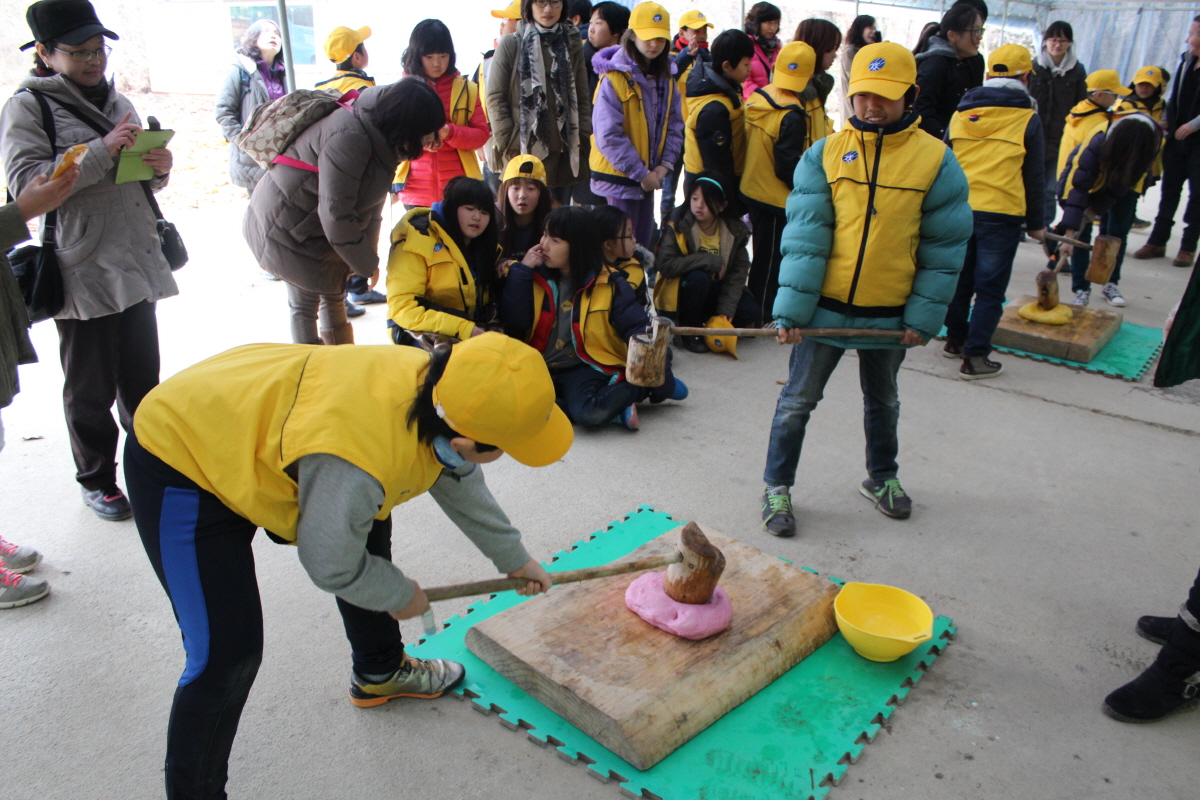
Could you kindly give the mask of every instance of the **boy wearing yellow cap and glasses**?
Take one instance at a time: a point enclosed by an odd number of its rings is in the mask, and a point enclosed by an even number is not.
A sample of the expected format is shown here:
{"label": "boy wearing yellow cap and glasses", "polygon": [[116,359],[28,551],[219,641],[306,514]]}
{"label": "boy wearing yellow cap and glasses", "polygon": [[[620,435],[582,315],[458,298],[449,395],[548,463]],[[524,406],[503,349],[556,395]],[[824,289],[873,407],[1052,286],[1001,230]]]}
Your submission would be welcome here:
{"label": "boy wearing yellow cap and glasses", "polygon": [[[950,148],[919,129],[912,104],[917,95],[915,58],[899,44],[885,42],[863,46],[853,61],[849,90],[855,114],[843,130],[814,143],[802,157],[787,204],[788,222],[783,235],[780,287],[774,306],[779,342],[793,344],[788,380],[780,395],[770,435],[762,508],[763,527],[774,536],[793,536],[797,529],[790,496],[809,418],[822,396],[825,385],[847,348],[856,348],[864,398],[867,478],[859,489],[883,514],[900,519],[910,517],[912,503],[897,481],[898,372],[907,347],[923,345],[940,332],[972,230],[967,181]],[[802,337],[797,329],[810,327],[903,330],[902,339]]]}
{"label": "boy wearing yellow cap and glasses", "polygon": [[770,321],[779,280],[780,244],[786,220],[786,200],[794,185],[794,173],[801,156],[812,143],[812,119],[804,109],[803,95],[816,69],[816,53],[808,43],[795,41],[782,47],[775,59],[771,83],[755,90],[746,101],[746,161],[741,191],[750,215],[753,239],[753,258],[747,285],[757,304],[759,325]]}
{"label": "boy wearing yellow cap and glasses", "polygon": [[960,377],[970,380],[998,376],[1003,367],[990,359],[991,339],[999,323],[1023,227],[1034,240],[1044,241],[1044,140],[1041,122],[1027,86],[1033,66],[1031,53],[1022,45],[1006,44],[993,51],[988,60],[988,81],[964,94],[947,130],[947,139],[967,177],[974,220],[974,229],[957,289],[946,318],[948,337],[942,353],[951,358],[961,358]]}
{"label": "boy wearing yellow cap and glasses", "polygon": [[519,594],[545,592],[550,582],[488,490],[479,466],[507,454],[527,466],[544,466],[561,459],[573,441],[571,424],[555,404],[554,386],[541,354],[526,345],[496,332],[429,352],[417,348],[384,346],[342,347],[260,344],[235,348],[184,370],[154,389],[139,406],[125,452],[125,471],[136,524],[150,562],[169,597],[183,637],[187,663],[175,693],[168,731],[166,777],[168,797],[223,797],[229,758],[240,716],[263,656],[263,621],[251,542],[260,526],[275,542],[295,545],[302,565],[316,586],[335,595],[352,653],[350,700],[357,707],[373,707],[401,697],[436,698],[462,680],[464,668],[453,661],[412,659],[405,652],[397,620],[416,618],[430,607],[423,590],[391,561],[393,508],[427,492],[502,574],[529,580]]}

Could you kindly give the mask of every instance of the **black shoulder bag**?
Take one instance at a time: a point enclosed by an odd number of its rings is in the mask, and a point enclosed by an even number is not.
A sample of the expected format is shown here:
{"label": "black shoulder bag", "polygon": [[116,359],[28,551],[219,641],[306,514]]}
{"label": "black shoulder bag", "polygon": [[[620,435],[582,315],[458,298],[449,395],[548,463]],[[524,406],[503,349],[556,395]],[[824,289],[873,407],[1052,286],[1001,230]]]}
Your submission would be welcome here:
{"label": "black shoulder bag", "polygon": [[[62,276],[56,255],[57,208],[44,216],[41,245],[28,245],[16,249],[7,256],[22,295],[30,321],[35,323],[55,317],[65,305],[65,294]],[[33,91],[41,108],[43,127],[48,137],[53,156],[57,157],[56,129],[50,109],[45,98]],[[13,201],[10,193],[9,202]]]}
{"label": "black shoulder bag", "polygon": [[[165,220],[148,181],[140,181],[148,202],[155,215],[157,232],[162,252],[172,271],[178,270],[188,262],[188,254],[183,241],[175,225]],[[61,107],[100,134],[101,138],[108,135],[112,129],[106,130],[90,117],[74,106],[56,101]],[[38,95],[40,101],[44,104],[45,100]]]}

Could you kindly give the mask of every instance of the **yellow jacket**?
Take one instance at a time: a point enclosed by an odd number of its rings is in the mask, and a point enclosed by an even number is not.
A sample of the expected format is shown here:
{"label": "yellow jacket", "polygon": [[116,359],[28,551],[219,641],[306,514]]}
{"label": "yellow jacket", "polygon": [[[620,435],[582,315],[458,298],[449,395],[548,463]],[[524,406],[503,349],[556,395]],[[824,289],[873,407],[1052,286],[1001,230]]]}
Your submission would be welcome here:
{"label": "yellow jacket", "polygon": [[990,106],[980,106],[956,112],[951,119],[947,134],[953,151],[968,180],[970,188],[969,202],[973,211],[994,213],[1024,217],[1027,209],[1024,180],[1025,150],[1025,135],[1030,120],[1035,114],[1033,108]]}
{"label": "yellow jacket", "polygon": [[[479,86],[462,75],[458,75],[454,78],[451,90],[451,103],[446,123],[467,127],[472,117],[479,97]],[[477,179],[482,179],[482,172],[474,150],[459,150],[458,154],[466,176]],[[411,165],[410,161],[404,161],[399,164],[393,183],[401,185],[406,184]]]}
{"label": "yellow jacket", "polygon": [[447,334],[462,339],[469,338],[476,325],[483,322],[482,308],[494,299],[480,295],[474,276],[464,256],[450,236],[434,219],[429,208],[414,208],[393,229],[386,278],[389,318],[406,331]]}
{"label": "yellow jacket", "polygon": [[[925,197],[936,180],[947,152],[944,143],[920,130],[914,121],[909,127],[881,136],[849,127],[827,138],[822,157],[825,176],[831,188],[835,223],[833,241],[820,293],[826,305],[854,307],[856,314],[887,313],[892,309],[902,309],[911,294]],[[882,137],[882,153],[876,146]]]}
{"label": "yellow jacket", "polygon": [[298,517],[298,489],[287,469],[303,456],[320,453],[338,456],[365,471],[382,484],[386,498],[375,519],[385,520],[395,506],[419,496],[432,486],[442,469],[431,448],[421,443],[405,417],[423,379],[430,355],[418,348],[390,346],[327,347],[306,345],[254,344],[227,351],[180,372],[151,391],[138,406],[133,429],[144,448],[212,494],[233,511],[285,541],[295,542]]}
{"label": "yellow jacket", "polygon": [[[612,70],[601,75],[593,98],[599,98],[607,80],[623,108],[622,129],[644,165],[662,163],[668,137],[670,109],[675,101],[677,87],[675,81],[669,81],[665,106],[667,112],[658,141],[653,143],[654,154],[651,158],[650,123],[646,116],[642,89],[630,73],[618,70]],[[639,184],[612,164],[597,144],[596,134],[592,132],[589,165],[595,179],[612,183],[634,186]]]}
{"label": "yellow jacket", "polygon": [[[576,352],[586,361],[608,373],[623,373],[627,359],[628,343],[614,327],[610,318],[613,309],[614,291],[609,279],[614,269],[605,265],[600,271],[592,283],[575,292],[575,300],[571,310]],[[555,326],[556,310],[553,306],[553,291],[548,281],[540,272],[534,271],[533,292],[534,323],[526,335],[526,341],[540,352],[544,351]]]}
{"label": "yellow jacket", "polygon": [[1084,98],[1068,114],[1059,148],[1056,170],[1056,177],[1060,176],[1070,154],[1077,147],[1085,147],[1094,135],[1107,129],[1111,118],[1108,111],[1098,106],[1089,99]]}
{"label": "yellow jacket", "polygon": [[[791,186],[780,177],[777,171],[777,147],[782,145],[793,158],[792,167],[802,154],[812,143],[812,120],[795,93],[769,84],[753,92],[746,103],[745,112],[746,147],[745,168],[740,186],[741,191],[748,199],[780,209],[784,209]],[[789,113],[802,120],[802,127],[784,132],[786,138],[797,139],[801,141],[781,142],[781,129]],[[824,110],[817,110],[822,118],[819,128],[824,129]]]}
{"label": "yellow jacket", "polygon": [[321,90],[336,90],[342,93],[353,90],[359,90],[375,86],[376,82],[361,70],[338,70],[333,77],[317,83],[314,88]]}
{"label": "yellow jacket", "polygon": [[691,97],[688,104],[688,113],[685,120],[684,164],[686,173],[697,174],[715,165],[705,163],[703,149],[697,135],[697,128],[705,111],[710,105],[717,104],[723,107],[728,118],[732,134],[731,148],[734,173],[733,177],[743,175],[746,151],[746,139],[744,118],[745,112],[745,104],[721,93]]}

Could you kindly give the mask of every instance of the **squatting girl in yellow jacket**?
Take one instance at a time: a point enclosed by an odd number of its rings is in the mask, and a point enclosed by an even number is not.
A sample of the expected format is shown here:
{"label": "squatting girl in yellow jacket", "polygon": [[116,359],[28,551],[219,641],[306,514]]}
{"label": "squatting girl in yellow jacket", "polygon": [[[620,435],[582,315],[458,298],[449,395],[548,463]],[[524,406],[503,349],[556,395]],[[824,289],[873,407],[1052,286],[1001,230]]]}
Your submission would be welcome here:
{"label": "squatting girl in yellow jacket", "polygon": [[414,344],[416,335],[427,333],[466,339],[495,327],[495,303],[498,297],[500,278],[498,271],[498,214],[493,196],[481,180],[459,176],[448,182],[443,200],[428,209],[418,208],[410,211],[393,231],[386,278],[389,318],[388,325],[397,344]]}

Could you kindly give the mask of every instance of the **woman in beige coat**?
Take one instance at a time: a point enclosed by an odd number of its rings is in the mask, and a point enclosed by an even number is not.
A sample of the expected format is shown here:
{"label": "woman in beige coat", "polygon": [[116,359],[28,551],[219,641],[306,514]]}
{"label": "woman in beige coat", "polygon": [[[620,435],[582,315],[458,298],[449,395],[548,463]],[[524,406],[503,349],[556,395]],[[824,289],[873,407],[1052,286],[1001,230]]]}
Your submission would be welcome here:
{"label": "woman in beige coat", "polygon": [[418,158],[445,122],[443,106],[435,91],[421,79],[407,78],[395,84],[363,90],[351,110],[339,109],[305,129],[283,155],[294,164],[273,164],[255,188],[242,225],[244,235],[261,268],[287,282],[293,342],[308,344],[353,344],[353,330],[345,315],[345,283],[352,272],[370,279],[372,288],[378,279],[378,245],[383,206],[399,162]]}
{"label": "woman in beige coat", "polygon": [[545,164],[548,185],[558,204],[570,204],[570,187],[590,179],[588,161],[592,103],[581,41],[576,28],[564,19],[563,0],[521,0],[522,19],[515,32],[501,39],[496,49],[487,82],[487,110],[494,144],[492,169],[501,175],[509,159],[521,154],[533,154]]}
{"label": "woman in beige coat", "polygon": [[[130,100],[116,91],[105,77],[109,40],[119,37],[101,25],[89,3],[43,0],[30,7],[27,17],[35,39],[22,49],[36,47],[35,70],[0,112],[0,151],[11,193],[18,194],[39,175],[49,174],[60,154],[70,145],[85,144],[88,152],[71,196],[58,211],[57,256],[65,287],[65,305],[55,320],[60,340],[65,415],[84,501],[101,519],[118,520],[131,516],[130,505],[116,483],[116,450],[119,432],[111,410],[116,401],[121,425],[128,431],[140,399],[159,382],[159,353],[155,303],[178,293],[168,264],[162,253],[153,212],[141,182],[115,184],[119,151],[134,142],[141,123]],[[173,159],[168,149],[157,149],[141,159],[155,171],[148,189],[156,191],[166,184]],[[40,100],[46,102],[52,122],[46,125]]]}

